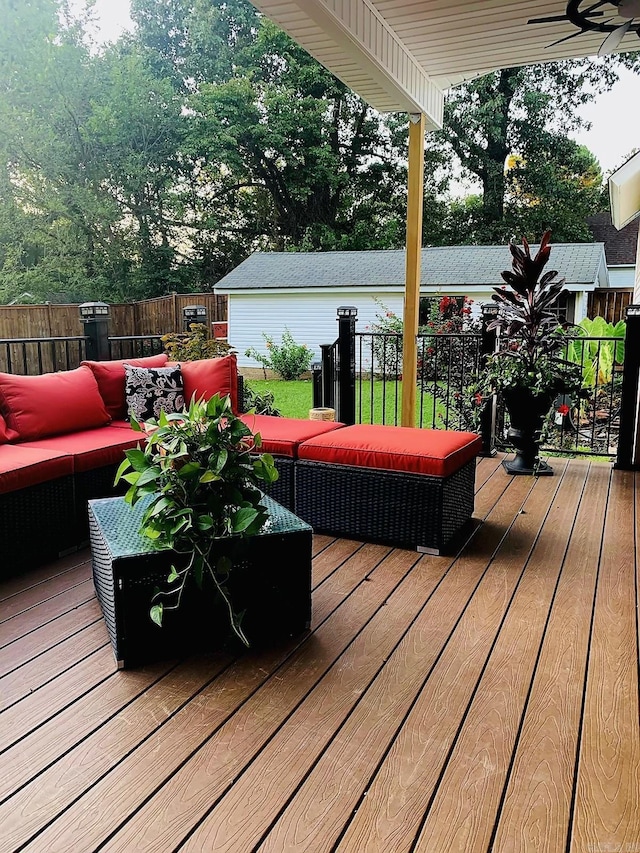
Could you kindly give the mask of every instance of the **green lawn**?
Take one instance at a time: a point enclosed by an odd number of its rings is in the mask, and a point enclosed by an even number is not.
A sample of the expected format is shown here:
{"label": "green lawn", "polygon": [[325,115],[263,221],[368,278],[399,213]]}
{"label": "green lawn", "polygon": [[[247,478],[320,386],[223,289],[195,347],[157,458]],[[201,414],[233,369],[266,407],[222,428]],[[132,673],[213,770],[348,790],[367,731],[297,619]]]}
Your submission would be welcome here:
{"label": "green lawn", "polygon": [[[380,381],[363,381],[357,385],[356,408],[356,421],[364,423],[380,423],[394,424],[396,411],[399,424],[401,405],[402,382],[392,382],[384,383]],[[293,381],[252,379],[245,381],[256,394],[264,394],[267,390],[273,393],[276,406],[283,416],[308,419],[309,411],[313,404],[312,380],[299,380]],[[425,394],[422,415],[423,426],[432,427],[433,399]],[[416,425],[420,425],[420,398],[418,397],[416,416]],[[370,416],[373,408],[373,418]]]}

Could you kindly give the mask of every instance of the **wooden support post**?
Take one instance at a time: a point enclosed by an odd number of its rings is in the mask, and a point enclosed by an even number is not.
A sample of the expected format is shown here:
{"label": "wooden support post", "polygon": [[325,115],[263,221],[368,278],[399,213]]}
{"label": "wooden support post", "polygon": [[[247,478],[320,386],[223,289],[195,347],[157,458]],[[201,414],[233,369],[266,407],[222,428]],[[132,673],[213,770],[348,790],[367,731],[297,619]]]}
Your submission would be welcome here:
{"label": "wooden support post", "polygon": [[409,125],[408,190],[406,244],[406,275],[403,320],[403,354],[402,413],[401,422],[403,426],[414,426],[415,422],[417,363],[417,341],[421,271],[424,153],[425,118],[423,114],[411,114]]}

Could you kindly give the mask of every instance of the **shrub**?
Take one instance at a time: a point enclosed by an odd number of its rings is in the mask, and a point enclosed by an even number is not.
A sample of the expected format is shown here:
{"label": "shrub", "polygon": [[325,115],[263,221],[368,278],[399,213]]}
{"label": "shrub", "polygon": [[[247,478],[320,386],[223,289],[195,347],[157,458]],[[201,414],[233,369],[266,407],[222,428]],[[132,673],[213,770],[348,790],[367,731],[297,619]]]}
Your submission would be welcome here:
{"label": "shrub", "polygon": [[254,359],[266,368],[271,369],[280,375],[284,380],[295,380],[310,369],[312,354],[306,344],[296,344],[289,330],[285,327],[280,345],[276,344],[270,335],[263,333],[268,353],[262,354],[252,347],[246,350],[245,355]]}
{"label": "shrub", "polygon": [[380,310],[376,314],[376,319],[368,330],[371,334],[374,365],[374,371],[378,376],[388,379],[395,379],[401,376],[402,372],[403,332],[403,321],[378,298],[373,298]]}
{"label": "shrub", "polygon": [[169,333],[161,337],[166,353],[172,361],[188,361],[225,356],[232,350],[231,346],[225,341],[208,338],[208,330],[206,325],[193,323],[189,327],[189,331],[182,333]]}
{"label": "shrub", "polygon": [[243,411],[248,413],[251,409],[257,414],[262,414],[271,416],[282,417],[281,411],[275,405],[275,398],[272,392],[266,391],[262,394],[255,393],[245,380],[243,384]]}

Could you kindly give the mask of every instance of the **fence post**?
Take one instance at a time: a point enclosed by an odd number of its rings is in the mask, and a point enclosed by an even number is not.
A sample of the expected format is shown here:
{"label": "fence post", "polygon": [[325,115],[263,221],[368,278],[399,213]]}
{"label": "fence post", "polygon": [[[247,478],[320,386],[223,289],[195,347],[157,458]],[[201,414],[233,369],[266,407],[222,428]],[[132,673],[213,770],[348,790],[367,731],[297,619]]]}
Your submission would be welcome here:
{"label": "fence post", "polygon": [[171,295],[172,299],[172,307],[174,319],[174,326],[173,328],[177,331],[179,328],[179,321],[177,303],[177,294],[174,290]]}
{"label": "fence post", "polygon": [[338,399],[337,414],[340,421],[348,425],[355,424],[355,327],[357,316],[357,308],[353,306],[341,306],[337,308],[338,331]]}
{"label": "fence post", "polygon": [[321,352],[321,368],[322,378],[321,401],[320,405],[330,408],[335,408],[335,395],[334,391],[335,385],[335,374],[334,351],[335,344],[320,344]]}
{"label": "fence post", "polygon": [[110,310],[109,305],[103,302],[87,302],[79,305],[80,320],[84,325],[84,333],[87,338],[86,349],[86,359],[99,361],[111,359],[109,340],[109,324]]}
{"label": "fence post", "polygon": [[322,362],[314,362],[311,364],[312,378],[313,404],[313,408],[318,408],[323,407],[322,367]]}
{"label": "fence post", "polygon": [[626,325],[625,344],[619,436],[615,468],[626,470],[637,470],[640,466],[640,413],[639,409],[640,373],[640,305],[629,305],[626,312]]}
{"label": "fence post", "polygon": [[[495,439],[497,401],[495,393],[484,406],[480,418],[480,432],[482,439],[482,450],[479,456],[488,457],[496,456]],[[497,316],[500,308],[494,303],[483,303],[481,307],[482,313],[482,323],[480,347],[480,371],[484,370],[487,356],[495,352],[497,344],[497,333],[495,329],[488,330],[488,326]]]}
{"label": "fence post", "polygon": [[183,332],[188,333],[192,324],[202,324],[207,325],[207,337],[210,337],[210,330],[207,324],[207,309],[205,305],[201,305],[188,305],[184,307],[182,311],[183,317]]}

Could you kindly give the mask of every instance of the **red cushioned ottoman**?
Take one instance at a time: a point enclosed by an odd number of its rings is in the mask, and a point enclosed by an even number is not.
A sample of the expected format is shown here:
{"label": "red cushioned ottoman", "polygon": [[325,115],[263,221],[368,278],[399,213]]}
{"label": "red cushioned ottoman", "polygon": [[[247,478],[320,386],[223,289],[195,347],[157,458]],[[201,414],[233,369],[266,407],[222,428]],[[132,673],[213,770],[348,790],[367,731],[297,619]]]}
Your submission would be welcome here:
{"label": "red cushioned ottoman", "polygon": [[295,505],[294,485],[294,463],[298,455],[298,448],[303,441],[343,427],[343,423],[318,421],[254,414],[242,414],[241,419],[254,434],[259,433],[262,441],[260,451],[271,454],[279,474],[278,480],[266,489],[271,497],[293,512]]}
{"label": "red cushioned ottoman", "polygon": [[473,513],[476,457],[482,446],[480,437],[472,433],[362,424],[347,427],[309,439],[299,445],[295,473],[296,513],[320,532],[411,548],[430,553],[442,553]]}

